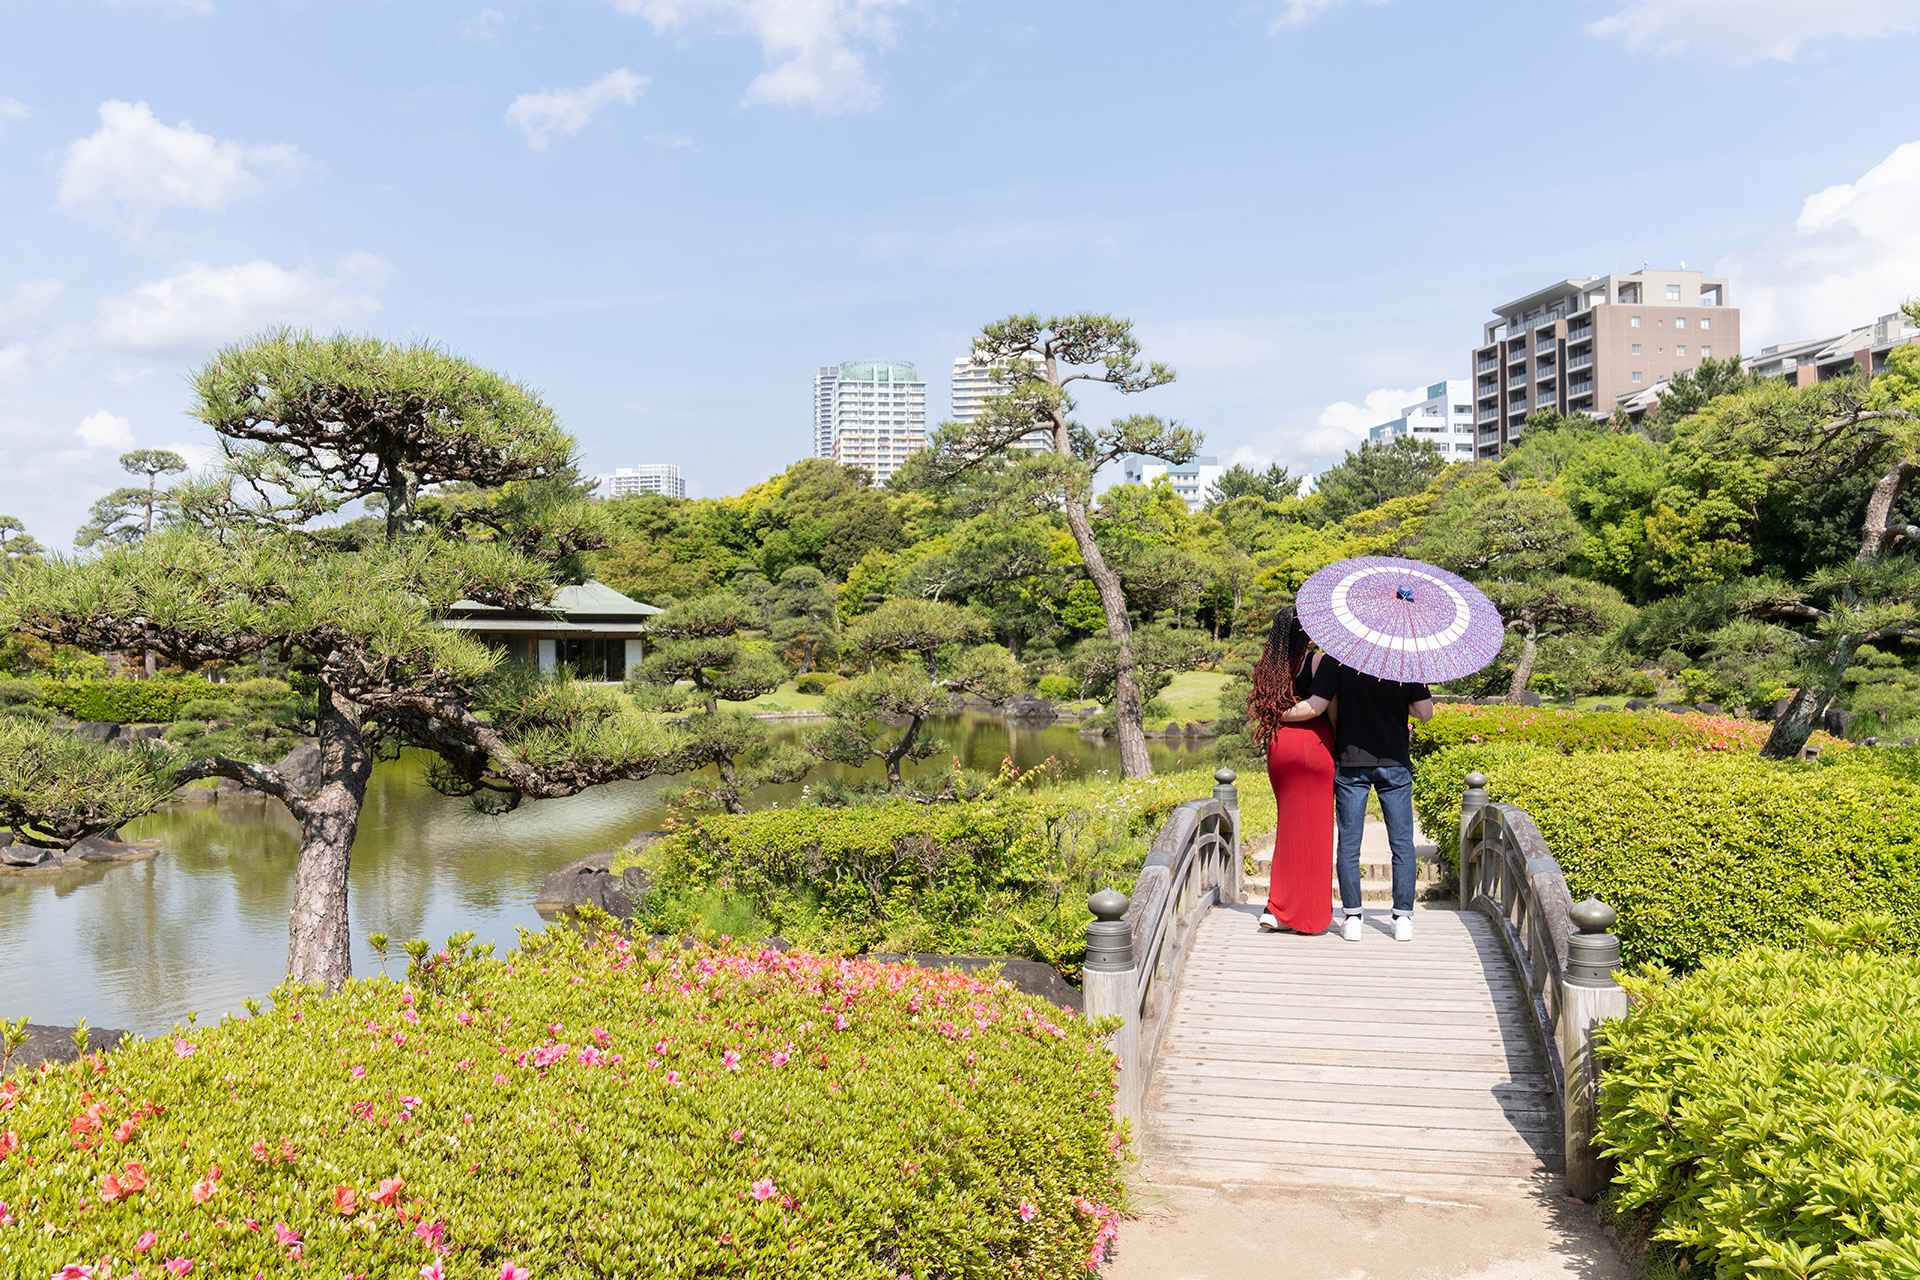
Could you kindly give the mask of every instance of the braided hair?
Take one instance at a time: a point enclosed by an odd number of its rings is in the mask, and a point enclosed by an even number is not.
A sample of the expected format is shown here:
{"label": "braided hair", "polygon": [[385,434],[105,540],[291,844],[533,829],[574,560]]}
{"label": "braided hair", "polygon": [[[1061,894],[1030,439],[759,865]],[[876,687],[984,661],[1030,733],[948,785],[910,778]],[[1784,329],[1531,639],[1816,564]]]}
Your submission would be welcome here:
{"label": "braided hair", "polygon": [[1260,725],[1259,745],[1264,748],[1281,723],[1282,714],[1303,699],[1299,682],[1311,653],[1311,641],[1299,621],[1294,606],[1284,606],[1276,612],[1262,653],[1252,672],[1252,691],[1247,700],[1247,717]]}

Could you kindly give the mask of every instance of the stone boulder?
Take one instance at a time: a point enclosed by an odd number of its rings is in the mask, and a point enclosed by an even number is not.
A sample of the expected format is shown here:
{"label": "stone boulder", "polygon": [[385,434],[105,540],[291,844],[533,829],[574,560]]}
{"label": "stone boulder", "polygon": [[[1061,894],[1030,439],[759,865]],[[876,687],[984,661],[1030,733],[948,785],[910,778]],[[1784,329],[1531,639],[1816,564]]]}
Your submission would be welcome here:
{"label": "stone boulder", "polygon": [[1609,713],[1613,713],[1619,710],[1611,704],[1598,704],[1591,709],[1596,712]]}
{"label": "stone boulder", "polygon": [[1645,699],[1633,698],[1625,701],[1624,706],[1627,711],[1637,712],[1647,710],[1652,704]]}
{"label": "stone boulder", "polygon": [[1829,706],[1821,716],[1819,726],[1835,737],[1845,737],[1852,722],[1852,713],[1844,709]]}
{"label": "stone boulder", "polygon": [[293,785],[302,791],[311,794],[322,786],[321,766],[322,761],[320,749],[316,743],[299,743],[279,761],[273,767]]}
{"label": "stone boulder", "polygon": [[1022,693],[1007,702],[1003,714],[1004,718],[1013,719],[1053,719],[1056,713],[1052,703],[1031,693]]}
{"label": "stone boulder", "polygon": [[113,742],[123,733],[125,726],[115,722],[81,721],[72,726],[76,737],[105,744]]}
{"label": "stone boulder", "polygon": [[649,886],[649,874],[642,868],[630,867],[617,874],[610,869],[618,851],[608,850],[577,859],[548,874],[543,881],[534,904],[537,910],[550,913],[591,906],[625,920],[633,917]]}
{"label": "stone boulder", "polygon": [[[74,1027],[37,1024],[28,1024],[25,1028],[27,1039],[8,1061],[8,1074],[29,1072],[43,1063],[71,1063],[79,1058],[81,1051],[73,1039]],[[88,1028],[86,1052],[107,1052],[117,1047],[129,1033],[122,1030],[99,1028]]]}
{"label": "stone boulder", "polygon": [[1546,699],[1529,689],[1523,691],[1520,696],[1520,705],[1531,708],[1536,708],[1546,705]]}
{"label": "stone boulder", "polygon": [[1702,702],[1696,706],[1695,710],[1701,714],[1717,716],[1725,714],[1724,709],[1717,704],[1709,702]]}

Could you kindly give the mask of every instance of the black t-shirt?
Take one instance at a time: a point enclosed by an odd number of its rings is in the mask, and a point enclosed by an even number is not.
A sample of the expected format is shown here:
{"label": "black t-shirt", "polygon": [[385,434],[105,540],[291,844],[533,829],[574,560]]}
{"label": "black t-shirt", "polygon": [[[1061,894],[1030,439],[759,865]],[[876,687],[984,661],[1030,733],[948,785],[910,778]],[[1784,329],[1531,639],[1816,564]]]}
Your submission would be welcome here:
{"label": "black t-shirt", "polygon": [[1425,684],[1390,681],[1355,671],[1328,656],[1322,658],[1312,679],[1309,695],[1338,702],[1335,736],[1335,764],[1353,767],[1384,765],[1410,765],[1408,707],[1431,696]]}

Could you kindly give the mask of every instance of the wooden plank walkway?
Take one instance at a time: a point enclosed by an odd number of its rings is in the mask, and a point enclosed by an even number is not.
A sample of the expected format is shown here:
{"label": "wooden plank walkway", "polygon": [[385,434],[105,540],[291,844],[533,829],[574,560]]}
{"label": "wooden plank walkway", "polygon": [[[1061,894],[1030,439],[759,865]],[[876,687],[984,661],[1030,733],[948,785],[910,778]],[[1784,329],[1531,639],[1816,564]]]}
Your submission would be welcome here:
{"label": "wooden plank walkway", "polygon": [[1140,1152],[1160,1181],[1252,1182],[1420,1193],[1472,1192],[1547,1187],[1563,1168],[1559,1120],[1550,1078],[1532,1036],[1524,992],[1488,921],[1447,907],[1418,907],[1414,941],[1394,943],[1384,910],[1368,912],[1363,941],[1259,932],[1257,904],[1215,907],[1202,924],[1177,992],[1148,1096]]}

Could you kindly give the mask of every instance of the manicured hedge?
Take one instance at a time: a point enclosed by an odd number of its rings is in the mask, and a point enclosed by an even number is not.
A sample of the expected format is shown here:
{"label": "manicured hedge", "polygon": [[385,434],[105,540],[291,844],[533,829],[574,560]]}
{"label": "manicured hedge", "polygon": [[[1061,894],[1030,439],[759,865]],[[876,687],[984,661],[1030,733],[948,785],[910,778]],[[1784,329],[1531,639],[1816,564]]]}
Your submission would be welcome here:
{"label": "manicured hedge", "polygon": [[192,701],[231,696],[232,688],[194,677],[175,679],[114,679],[51,681],[42,684],[41,703],[76,720],[159,723],[173,722],[181,706]]}
{"label": "manicured hedge", "polygon": [[[1154,834],[1178,803],[1210,794],[1212,775],[1196,771],[1136,780],[1104,780],[1035,790],[1020,786],[985,800],[930,805],[903,799],[851,808],[804,805],[741,815],[706,814],[628,859],[647,868],[654,880],[642,904],[644,926],[653,932],[680,933],[702,926],[742,936],[778,936],[822,949],[1025,956],[1056,964],[1070,974],[1083,945],[1087,895],[1106,883],[1128,891]],[[1263,778],[1252,780],[1243,799],[1243,825],[1248,832],[1272,831],[1272,797]]]}
{"label": "manicured hedge", "polygon": [[1632,1013],[1600,1034],[1608,1058],[1600,1098],[1599,1139],[1619,1160],[1612,1196],[1618,1207],[1645,1215],[1654,1235],[1706,1264],[1697,1273],[1729,1277],[1818,1277],[1822,1280],[1904,1279],[1920,1274],[1920,1088],[1915,1082],[1915,1047],[1920,1041],[1920,959],[1822,950],[1755,949],[1710,959],[1685,979],[1628,980],[1640,997]]}
{"label": "manicured hedge", "polygon": [[[1772,727],[1766,723],[1721,716],[1656,712],[1577,712],[1515,707],[1442,704],[1429,722],[1413,725],[1413,740],[1416,752],[1482,742],[1501,742],[1543,746],[1564,752],[1661,750],[1758,751],[1765,743]],[[1809,740],[1818,747],[1845,747],[1852,745],[1821,732]]]}
{"label": "manicured hedge", "polygon": [[352,1276],[462,1280],[665,1277],[1068,1277],[1098,1265],[1115,1230],[1116,1167],[1123,1136],[1112,1116],[1113,1060],[1089,1026],[995,981],[771,951],[635,953],[615,934],[591,944],[555,928],[501,962],[451,947],[409,968],[409,981],[356,980],[337,998],[283,987],[271,1013],[146,1041],[6,1084],[0,1120],[0,1275],[47,1277],[70,1265],[151,1277]]}
{"label": "manicured hedge", "polygon": [[1441,844],[1450,864],[1455,860],[1462,776],[1475,767],[1488,775],[1490,797],[1519,805],[1532,815],[1577,898],[1595,894],[1620,912],[1619,934],[1630,966],[1654,961],[1689,970],[1706,957],[1753,945],[1794,943],[1811,915],[1843,920],[1864,911],[1890,911],[1913,947],[1920,947],[1920,785],[1901,772],[1913,770],[1914,749],[1861,749],[1831,763],[1775,762],[1744,754],[1687,751],[1595,752],[1569,756],[1542,748],[1480,744],[1441,751],[1423,761],[1415,796],[1422,828]]}

